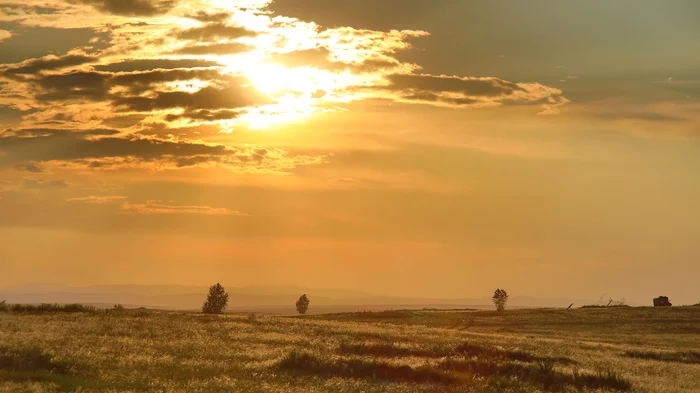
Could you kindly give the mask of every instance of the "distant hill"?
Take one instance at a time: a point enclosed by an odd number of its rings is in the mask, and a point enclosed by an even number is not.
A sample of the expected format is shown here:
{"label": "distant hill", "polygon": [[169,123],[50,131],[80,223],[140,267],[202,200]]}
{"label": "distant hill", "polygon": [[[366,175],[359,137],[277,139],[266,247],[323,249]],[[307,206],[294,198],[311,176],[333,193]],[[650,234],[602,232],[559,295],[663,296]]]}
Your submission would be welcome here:
{"label": "distant hill", "polygon": [[[293,286],[252,286],[250,287],[227,287],[230,297],[229,310],[256,310],[293,310],[294,301],[302,294],[308,294],[314,306],[331,310],[342,309],[362,309],[362,305],[368,309],[389,308],[476,308],[491,307],[490,297],[476,298],[457,298],[453,299],[397,297],[370,294],[359,291],[339,289],[308,288]],[[74,303],[107,305],[120,304],[141,307],[188,310],[200,309],[209,287],[203,286],[154,285],[153,286],[129,285],[70,286],[50,284],[26,284],[9,287],[0,288],[0,300],[5,300],[9,303]],[[578,306],[592,302],[584,299],[522,297],[512,296],[508,304],[512,307],[566,307],[573,302]]]}

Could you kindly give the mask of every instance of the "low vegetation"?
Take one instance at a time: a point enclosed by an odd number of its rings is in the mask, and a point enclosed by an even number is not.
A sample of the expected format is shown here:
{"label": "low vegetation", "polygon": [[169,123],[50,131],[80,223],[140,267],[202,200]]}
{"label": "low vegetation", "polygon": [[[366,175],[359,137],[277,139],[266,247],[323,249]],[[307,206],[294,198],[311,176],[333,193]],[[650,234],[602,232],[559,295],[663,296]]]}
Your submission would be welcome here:
{"label": "low vegetation", "polygon": [[98,311],[95,307],[78,304],[41,304],[37,305],[27,304],[13,304],[9,305],[4,302],[0,304],[0,312],[27,313],[33,314],[54,313],[93,313]]}
{"label": "low vegetation", "polygon": [[0,313],[0,393],[110,392],[115,393],[160,392],[180,393],[271,392],[459,393],[612,392],[669,393],[694,393],[700,390],[697,356],[700,310],[696,307],[667,308],[481,311],[397,311],[285,317],[258,315],[213,315],[140,310],[108,310],[84,313]]}

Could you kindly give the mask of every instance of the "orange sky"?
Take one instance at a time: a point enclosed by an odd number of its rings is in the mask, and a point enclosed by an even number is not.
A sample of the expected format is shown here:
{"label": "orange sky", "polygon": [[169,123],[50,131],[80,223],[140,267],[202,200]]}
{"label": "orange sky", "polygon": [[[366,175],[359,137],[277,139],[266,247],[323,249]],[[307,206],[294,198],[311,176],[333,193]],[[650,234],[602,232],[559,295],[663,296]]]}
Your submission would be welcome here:
{"label": "orange sky", "polygon": [[348,288],[383,294],[438,297],[483,297],[501,286],[518,295],[597,299],[602,293],[642,304],[663,293],[679,303],[696,303],[700,298],[695,278],[700,274],[700,143],[700,52],[696,51],[700,28],[691,16],[700,11],[697,1],[660,2],[642,1],[507,2],[392,0],[375,1],[267,0],[0,0],[0,286],[34,281],[73,284],[161,284],[294,285]]}

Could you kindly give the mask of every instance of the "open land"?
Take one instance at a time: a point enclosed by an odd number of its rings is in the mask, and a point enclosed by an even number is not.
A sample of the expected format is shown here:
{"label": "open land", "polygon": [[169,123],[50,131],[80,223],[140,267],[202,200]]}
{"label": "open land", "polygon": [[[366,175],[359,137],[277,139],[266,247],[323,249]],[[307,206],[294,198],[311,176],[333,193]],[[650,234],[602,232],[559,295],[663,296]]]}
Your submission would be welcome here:
{"label": "open land", "polygon": [[71,313],[0,312],[0,392],[288,392],[659,392],[694,393],[700,391],[700,307],[690,307],[652,308],[537,309],[504,311],[442,310],[362,312],[287,317],[250,314],[205,315],[190,313],[143,310],[114,310]]}

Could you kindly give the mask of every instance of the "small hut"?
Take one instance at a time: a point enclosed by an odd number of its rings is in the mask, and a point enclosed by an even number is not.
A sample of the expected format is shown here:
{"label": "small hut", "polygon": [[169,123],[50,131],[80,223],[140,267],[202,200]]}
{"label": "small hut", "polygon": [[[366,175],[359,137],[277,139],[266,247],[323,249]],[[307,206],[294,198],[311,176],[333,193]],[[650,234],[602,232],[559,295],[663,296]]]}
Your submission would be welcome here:
{"label": "small hut", "polygon": [[662,296],[653,299],[653,303],[655,307],[669,307],[673,305],[669,302],[669,301],[668,297]]}

